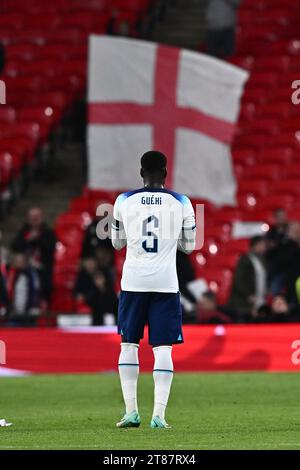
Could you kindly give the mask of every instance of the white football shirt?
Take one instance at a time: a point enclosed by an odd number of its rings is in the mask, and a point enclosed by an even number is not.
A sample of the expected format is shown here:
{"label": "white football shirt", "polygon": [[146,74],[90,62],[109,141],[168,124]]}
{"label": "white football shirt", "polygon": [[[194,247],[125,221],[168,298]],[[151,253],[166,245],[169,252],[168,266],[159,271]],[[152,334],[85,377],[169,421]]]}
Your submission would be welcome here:
{"label": "white football shirt", "polygon": [[176,267],[176,254],[177,248],[188,253],[194,249],[196,232],[195,217],[192,205],[188,197],[165,189],[143,188],[137,190],[124,193],[117,197],[114,207],[114,221],[112,225],[112,242],[115,248],[120,249],[127,244],[126,259],[123,268],[121,287],[123,291],[150,292],[165,292],[174,293],[178,292],[178,283]]}

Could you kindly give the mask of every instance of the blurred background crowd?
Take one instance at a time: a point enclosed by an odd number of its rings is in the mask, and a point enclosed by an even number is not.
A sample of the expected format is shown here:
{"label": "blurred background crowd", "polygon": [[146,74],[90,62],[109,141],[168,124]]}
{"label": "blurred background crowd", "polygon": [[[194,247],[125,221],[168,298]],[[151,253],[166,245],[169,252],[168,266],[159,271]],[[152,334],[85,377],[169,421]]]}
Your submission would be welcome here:
{"label": "blurred background crowd", "polygon": [[[232,283],[228,300],[225,304],[219,305],[216,292],[208,288],[203,278],[200,295],[192,286],[197,285],[196,274],[189,256],[181,252],[177,252],[177,268],[185,323],[272,322],[300,321],[300,222],[289,221],[285,209],[279,208],[273,214],[274,222],[264,236],[256,235],[249,239],[249,250],[240,256],[234,269]],[[36,325],[38,317],[50,315],[53,286],[53,269],[56,247],[58,240],[54,230],[45,221],[42,210],[38,207],[31,207],[26,218],[8,249],[1,247],[0,302],[2,320],[10,326]],[[85,229],[77,275],[72,293],[75,309],[82,314],[92,315],[92,325],[113,325],[116,320],[118,301],[118,291],[116,279],[115,253],[109,238],[103,239],[97,236],[96,229],[101,217],[96,217]]]}

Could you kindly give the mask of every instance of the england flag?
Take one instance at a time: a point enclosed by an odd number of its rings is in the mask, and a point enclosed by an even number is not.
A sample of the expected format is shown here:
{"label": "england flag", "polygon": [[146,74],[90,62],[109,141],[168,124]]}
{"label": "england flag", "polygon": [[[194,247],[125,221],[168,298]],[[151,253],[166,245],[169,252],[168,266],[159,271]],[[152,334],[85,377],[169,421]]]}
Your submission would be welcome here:
{"label": "england flag", "polygon": [[195,198],[206,199],[218,205],[235,205],[236,182],[233,171],[230,148],[236,125],[244,85],[248,77],[248,72],[203,54],[144,41],[91,35],[89,48],[88,115],[88,147],[89,171],[88,184],[91,189],[122,191],[140,187],[139,160],[144,152],[151,149],[159,150],[168,156],[168,173],[166,187]]}

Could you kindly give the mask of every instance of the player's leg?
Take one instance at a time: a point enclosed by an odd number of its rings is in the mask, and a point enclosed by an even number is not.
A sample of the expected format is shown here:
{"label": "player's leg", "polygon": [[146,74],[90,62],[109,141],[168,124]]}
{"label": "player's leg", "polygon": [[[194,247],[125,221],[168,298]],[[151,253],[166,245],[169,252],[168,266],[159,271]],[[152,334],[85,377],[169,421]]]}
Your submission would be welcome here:
{"label": "player's leg", "polygon": [[145,320],[145,314],[144,307],[146,303],[144,297],[143,293],[128,292],[122,291],[119,300],[118,323],[118,331],[122,339],[119,360],[119,373],[122,391],[126,409],[125,415],[119,423],[117,423],[117,427],[138,427],[140,424],[140,419],[138,411],[137,396],[137,387],[139,372],[139,363],[138,354],[139,342],[143,335]]}
{"label": "player's leg", "polygon": [[170,393],[173,377],[172,345],[162,345],[160,346],[153,347],[154,359],[153,377],[154,383],[154,403],[153,414],[151,423],[151,427],[162,427],[164,428],[169,427],[165,420],[165,413]]}
{"label": "player's leg", "polygon": [[154,358],[153,378],[154,380],[154,406],[151,427],[158,428],[165,428],[169,427],[165,420],[165,413],[170,393],[174,370],[172,358],[172,344],[183,343],[182,326],[182,315],[179,294],[165,293],[153,293],[152,301],[149,308],[149,343],[153,346]]}
{"label": "player's leg", "polygon": [[137,396],[137,387],[139,372],[139,361],[138,356],[139,340],[135,340],[134,342],[130,342],[124,337],[122,337],[121,348],[118,366],[123,397],[126,409],[125,415],[117,425],[119,427],[140,426],[140,419],[138,411]]}

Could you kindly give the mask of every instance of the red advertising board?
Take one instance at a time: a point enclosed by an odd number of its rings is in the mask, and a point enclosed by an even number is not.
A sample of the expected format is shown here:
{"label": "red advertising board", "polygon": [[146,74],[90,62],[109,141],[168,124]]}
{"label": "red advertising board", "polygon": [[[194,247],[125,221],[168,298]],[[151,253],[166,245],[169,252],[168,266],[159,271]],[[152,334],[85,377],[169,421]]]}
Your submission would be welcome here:
{"label": "red advertising board", "polygon": [[[278,324],[274,325],[242,325],[218,326],[184,326],[185,343],[174,347],[174,364],[177,371],[285,371],[296,372],[300,371],[300,324]],[[0,365],[0,375],[10,372],[21,371],[32,373],[84,373],[116,371],[119,351],[119,338],[112,330],[102,329],[71,329],[42,328],[38,329],[0,329],[0,341],[4,342],[6,351],[6,364]],[[140,351],[140,359],[141,371],[151,371],[153,366],[153,354],[145,339],[141,344]]]}

